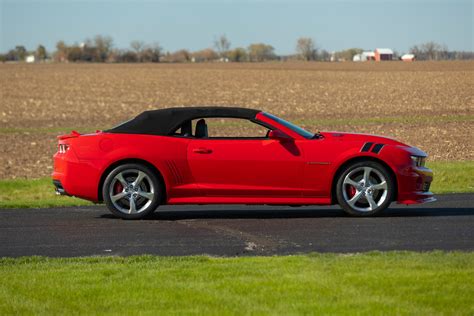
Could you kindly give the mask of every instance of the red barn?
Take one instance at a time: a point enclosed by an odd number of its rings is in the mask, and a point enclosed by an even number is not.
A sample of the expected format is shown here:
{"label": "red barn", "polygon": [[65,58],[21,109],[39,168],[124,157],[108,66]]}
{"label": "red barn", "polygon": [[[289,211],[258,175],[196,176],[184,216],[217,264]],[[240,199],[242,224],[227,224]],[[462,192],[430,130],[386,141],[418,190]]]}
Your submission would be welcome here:
{"label": "red barn", "polygon": [[393,56],[393,52],[391,49],[385,48],[377,48],[375,51],[375,60],[378,61],[388,61],[392,60]]}

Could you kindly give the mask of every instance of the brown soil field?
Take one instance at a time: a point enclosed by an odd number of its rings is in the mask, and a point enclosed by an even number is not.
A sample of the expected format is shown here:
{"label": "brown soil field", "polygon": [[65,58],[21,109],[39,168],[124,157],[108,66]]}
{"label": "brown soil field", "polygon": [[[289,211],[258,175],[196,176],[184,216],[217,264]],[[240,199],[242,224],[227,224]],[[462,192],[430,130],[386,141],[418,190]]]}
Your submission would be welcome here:
{"label": "brown soil field", "polygon": [[432,160],[474,160],[473,130],[474,126],[474,61],[464,62],[421,62],[407,63],[399,62],[365,63],[306,63],[184,64],[0,64],[0,179],[15,178],[34,178],[50,175],[52,168],[52,156],[56,149],[56,135],[75,129],[84,132],[110,127],[145,110],[174,106],[217,105],[250,107],[264,110],[300,124],[310,130],[333,130],[372,133],[392,137],[425,150]]}

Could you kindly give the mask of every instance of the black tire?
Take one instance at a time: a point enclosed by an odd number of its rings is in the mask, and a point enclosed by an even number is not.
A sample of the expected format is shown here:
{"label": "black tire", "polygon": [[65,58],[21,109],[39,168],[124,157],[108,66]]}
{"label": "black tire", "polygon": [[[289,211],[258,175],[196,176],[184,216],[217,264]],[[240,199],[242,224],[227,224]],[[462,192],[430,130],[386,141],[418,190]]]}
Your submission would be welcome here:
{"label": "black tire", "polygon": [[[393,200],[395,187],[393,176],[382,164],[372,161],[361,161],[346,166],[339,175],[336,186],[336,197],[339,204],[346,213],[352,216],[364,217],[378,215],[387,208]],[[369,176],[368,184],[365,184],[365,174],[366,170],[371,170],[367,173]],[[352,180],[357,186],[347,183]],[[383,184],[384,180],[386,185]]]}
{"label": "black tire", "polygon": [[[107,175],[102,188],[102,192],[105,204],[112,214],[123,219],[142,219],[154,212],[159,205],[162,196],[163,188],[154,171],[142,164],[134,163],[120,165],[115,168]],[[110,192],[117,189],[112,195],[117,197],[126,194],[124,197],[113,201]],[[133,185],[140,175],[141,173],[141,180],[137,185]],[[128,209],[129,213],[126,213],[127,203],[128,201]],[[117,178],[125,179],[124,183]]]}

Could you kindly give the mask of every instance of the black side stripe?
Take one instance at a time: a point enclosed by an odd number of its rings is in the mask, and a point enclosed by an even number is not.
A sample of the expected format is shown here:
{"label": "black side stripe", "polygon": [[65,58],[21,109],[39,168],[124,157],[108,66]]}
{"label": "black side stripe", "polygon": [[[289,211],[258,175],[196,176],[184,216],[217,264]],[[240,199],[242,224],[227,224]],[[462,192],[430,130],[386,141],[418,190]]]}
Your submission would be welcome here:
{"label": "black side stripe", "polygon": [[361,152],[368,152],[371,147],[372,147],[373,143],[374,142],[368,142],[366,143],[365,143],[361,149]]}
{"label": "black side stripe", "polygon": [[373,147],[372,151],[373,153],[378,154],[381,150],[383,148],[384,144],[377,144]]}

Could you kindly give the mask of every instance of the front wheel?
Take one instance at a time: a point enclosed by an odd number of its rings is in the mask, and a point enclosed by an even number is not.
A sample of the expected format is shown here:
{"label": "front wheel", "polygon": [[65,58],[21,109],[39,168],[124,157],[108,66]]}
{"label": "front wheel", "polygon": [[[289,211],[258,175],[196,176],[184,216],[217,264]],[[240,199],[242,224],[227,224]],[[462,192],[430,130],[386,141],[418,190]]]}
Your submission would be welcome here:
{"label": "front wheel", "polygon": [[160,200],[161,186],[154,172],[144,165],[138,164],[125,164],[119,166],[112,170],[104,181],[103,190],[104,201],[110,211],[115,215],[124,219],[140,219],[150,214],[158,207]]}
{"label": "front wheel", "polygon": [[371,161],[353,163],[345,168],[338,179],[336,186],[336,195],[338,202],[345,212],[354,216],[369,216],[377,214],[386,209],[390,204],[394,195],[394,180],[386,168],[379,163]]}

